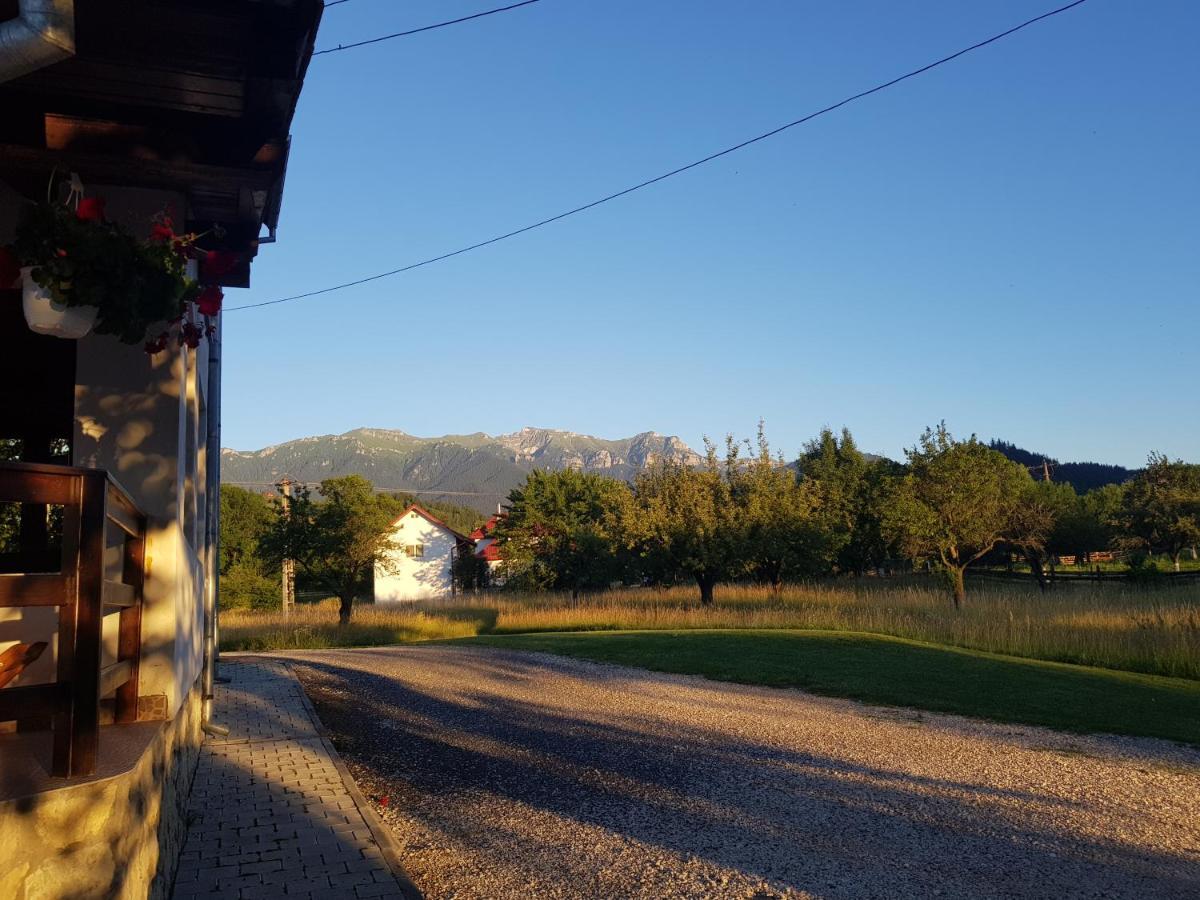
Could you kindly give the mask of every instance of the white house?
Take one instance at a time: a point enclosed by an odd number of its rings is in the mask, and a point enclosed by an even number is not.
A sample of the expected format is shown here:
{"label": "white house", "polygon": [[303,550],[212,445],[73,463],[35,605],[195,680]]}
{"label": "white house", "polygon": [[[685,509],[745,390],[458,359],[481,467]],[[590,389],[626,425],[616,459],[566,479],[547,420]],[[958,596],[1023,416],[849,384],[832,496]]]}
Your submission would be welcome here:
{"label": "white house", "polygon": [[374,598],[376,603],[403,603],[449,596],[454,593],[453,566],[457,554],[473,552],[473,542],[415,503],[406,509],[392,524],[391,538],[399,546],[388,555],[386,564],[376,566],[374,577]]}

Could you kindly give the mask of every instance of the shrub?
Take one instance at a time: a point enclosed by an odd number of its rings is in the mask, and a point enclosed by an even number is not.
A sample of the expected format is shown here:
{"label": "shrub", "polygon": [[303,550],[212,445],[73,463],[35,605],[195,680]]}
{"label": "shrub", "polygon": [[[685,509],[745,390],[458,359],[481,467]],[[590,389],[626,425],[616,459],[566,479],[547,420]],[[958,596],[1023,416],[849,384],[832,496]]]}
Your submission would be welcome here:
{"label": "shrub", "polygon": [[249,566],[234,566],[220,578],[220,606],[221,610],[234,609],[252,609],[261,610],[278,609],[281,605],[281,585],[279,579],[266,576]]}

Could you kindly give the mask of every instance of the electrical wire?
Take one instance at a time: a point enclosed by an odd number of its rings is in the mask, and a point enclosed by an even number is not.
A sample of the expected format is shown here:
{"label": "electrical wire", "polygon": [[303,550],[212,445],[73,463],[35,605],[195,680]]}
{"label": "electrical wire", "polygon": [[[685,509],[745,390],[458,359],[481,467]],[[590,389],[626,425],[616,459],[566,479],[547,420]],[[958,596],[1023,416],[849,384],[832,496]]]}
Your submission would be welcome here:
{"label": "electrical wire", "polygon": [[[315,51],[313,57],[374,44],[400,37],[421,33],[448,26],[461,23],[530,5],[541,0],[524,0],[513,4],[450,20],[401,32],[386,35],[353,43]],[[335,3],[325,3],[327,7]],[[345,0],[336,0],[336,2],[345,2]]]}
{"label": "electrical wire", "polygon": [[698,167],[772,137],[856,101],[887,89],[998,41],[1030,26],[1082,5],[1086,0],[1075,1],[1035,17],[919,68],[860,92],[793,121],[687,164],[575,208],[508,232],[440,255],[374,275],[364,277],[329,287],[281,298],[226,308],[231,311],[265,307],[321,295],[390,277],[476,250],[497,243],[594,208]]}

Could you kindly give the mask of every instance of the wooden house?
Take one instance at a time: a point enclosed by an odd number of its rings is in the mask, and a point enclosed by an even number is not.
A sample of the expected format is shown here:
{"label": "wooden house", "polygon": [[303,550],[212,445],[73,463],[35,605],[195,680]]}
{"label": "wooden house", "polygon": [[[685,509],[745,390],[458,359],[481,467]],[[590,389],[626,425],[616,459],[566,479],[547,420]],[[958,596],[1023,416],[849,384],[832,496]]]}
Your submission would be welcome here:
{"label": "wooden house", "polygon": [[[173,345],[153,355],[103,334],[67,339],[34,334],[26,324],[19,290],[0,290],[0,832],[0,896],[166,896],[184,830],[183,813],[211,693],[215,623],[220,403],[220,316],[202,321],[213,331],[196,345]],[[281,206],[291,123],[322,12],[318,0],[0,0],[0,246],[11,241],[24,209],[46,195],[50,176],[76,174],[90,196],[104,197],[108,216],[132,231],[149,231],[153,214],[169,208],[179,230],[206,232],[229,263],[209,283],[247,287],[254,258],[275,236]]]}

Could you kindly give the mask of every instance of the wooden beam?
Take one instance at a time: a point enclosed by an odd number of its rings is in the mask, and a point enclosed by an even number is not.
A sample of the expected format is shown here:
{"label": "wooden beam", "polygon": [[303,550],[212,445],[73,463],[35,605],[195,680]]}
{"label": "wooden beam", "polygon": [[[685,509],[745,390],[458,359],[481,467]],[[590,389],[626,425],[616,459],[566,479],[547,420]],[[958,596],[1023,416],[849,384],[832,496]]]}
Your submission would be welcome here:
{"label": "wooden beam", "polygon": [[103,603],[105,611],[123,609],[133,606],[138,602],[137,589],[134,585],[106,579],[103,583]]}
{"label": "wooden beam", "polygon": [[34,574],[0,574],[0,608],[9,607],[47,607],[69,605],[74,585],[73,573],[36,573]]}
{"label": "wooden beam", "polygon": [[55,712],[67,692],[67,685],[57,683],[5,688],[0,691],[0,721],[16,721],[36,717],[41,718]]}
{"label": "wooden beam", "polygon": [[196,186],[237,191],[243,188],[255,190],[269,190],[279,177],[274,166],[261,168],[218,166],[192,162],[145,159],[130,155],[114,155],[50,150],[20,145],[0,144],[0,172],[30,172],[44,174],[56,166],[62,171],[78,172],[85,182],[110,183],[185,191]]}
{"label": "wooden beam", "polygon": [[47,504],[60,505],[70,502],[74,491],[72,471],[64,467],[55,471],[56,467],[0,463],[0,501],[34,504]]}
{"label": "wooden beam", "polygon": [[141,646],[141,619],[144,596],[146,535],[143,520],[143,529],[139,534],[125,541],[123,557],[123,577],[136,591],[136,603],[120,612],[117,651],[119,660],[127,662],[131,667],[129,679],[115,692],[114,717],[116,722],[125,723],[137,721],[138,710]]}
{"label": "wooden beam", "polygon": [[108,501],[107,518],[132,537],[136,536],[144,526],[143,522],[144,518],[140,512],[127,495],[116,484],[110,483],[108,490]]}
{"label": "wooden beam", "polygon": [[133,673],[133,666],[131,661],[123,660],[102,669],[100,673],[99,684],[99,695],[103,696],[128,683]]}

